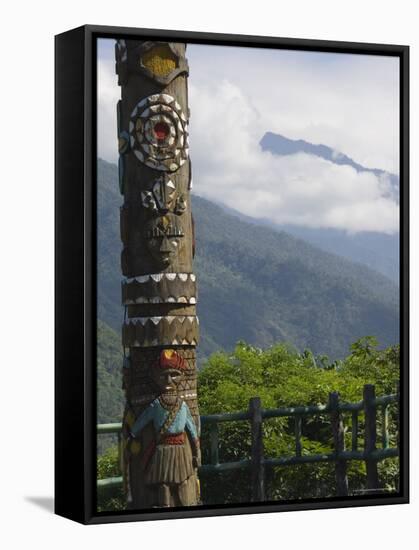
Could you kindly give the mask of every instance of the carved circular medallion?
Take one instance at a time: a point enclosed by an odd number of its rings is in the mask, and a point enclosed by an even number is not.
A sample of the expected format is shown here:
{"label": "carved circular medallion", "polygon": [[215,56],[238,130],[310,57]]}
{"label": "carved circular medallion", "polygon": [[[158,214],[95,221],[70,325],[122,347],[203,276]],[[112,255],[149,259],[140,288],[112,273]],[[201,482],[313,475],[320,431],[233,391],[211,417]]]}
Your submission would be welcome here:
{"label": "carved circular medallion", "polygon": [[136,157],[147,166],[154,169],[167,172],[175,172],[188,159],[188,127],[187,120],[178,102],[171,96],[167,94],[154,94],[140,101],[131,113],[131,118],[129,127],[131,147]]}

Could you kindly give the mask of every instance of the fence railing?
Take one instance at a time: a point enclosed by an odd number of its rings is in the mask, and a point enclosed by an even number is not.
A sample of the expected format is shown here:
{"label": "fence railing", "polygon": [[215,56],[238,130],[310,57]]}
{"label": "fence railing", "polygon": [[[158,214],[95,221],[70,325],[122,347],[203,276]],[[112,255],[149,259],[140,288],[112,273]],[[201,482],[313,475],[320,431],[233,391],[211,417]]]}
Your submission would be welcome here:
{"label": "fence railing", "polygon": [[[208,474],[247,468],[251,470],[251,489],[252,501],[266,501],[265,470],[272,467],[327,462],[335,462],[336,490],[337,496],[348,496],[347,462],[353,460],[363,460],[366,465],[366,492],[380,491],[380,482],[378,472],[378,463],[385,459],[399,456],[398,439],[396,447],[390,447],[389,426],[389,405],[399,402],[399,393],[376,397],[374,385],[364,385],[363,400],[355,403],[342,403],[337,392],[330,393],[328,403],[324,405],[287,407],[272,409],[262,409],[260,397],[250,398],[248,410],[243,412],[207,415],[201,417],[201,425],[209,427],[210,462],[202,465],[198,473]],[[219,423],[249,421],[251,430],[251,447],[250,458],[232,462],[219,462]],[[294,420],[295,451],[293,455],[273,458],[265,458],[263,440],[263,420],[286,417]],[[329,415],[333,448],[333,452],[322,454],[303,454],[302,435],[303,419],[318,415]],[[97,434],[117,434],[121,458],[121,423],[97,425]],[[122,486],[122,477],[97,480],[98,492]],[[346,451],[344,416],[345,412],[351,416],[351,449]],[[364,412],[364,426],[363,449],[359,450],[359,415]],[[377,430],[379,410],[381,415],[381,428]]]}

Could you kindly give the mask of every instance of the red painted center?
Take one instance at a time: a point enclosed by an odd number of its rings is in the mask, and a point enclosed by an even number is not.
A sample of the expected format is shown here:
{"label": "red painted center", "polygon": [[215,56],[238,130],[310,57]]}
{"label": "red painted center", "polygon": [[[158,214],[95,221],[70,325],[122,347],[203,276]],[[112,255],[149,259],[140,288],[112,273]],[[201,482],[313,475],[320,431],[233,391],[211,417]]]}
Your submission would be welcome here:
{"label": "red painted center", "polygon": [[154,125],[153,130],[157,140],[161,141],[165,140],[168,136],[170,131],[168,125],[163,122],[159,122]]}

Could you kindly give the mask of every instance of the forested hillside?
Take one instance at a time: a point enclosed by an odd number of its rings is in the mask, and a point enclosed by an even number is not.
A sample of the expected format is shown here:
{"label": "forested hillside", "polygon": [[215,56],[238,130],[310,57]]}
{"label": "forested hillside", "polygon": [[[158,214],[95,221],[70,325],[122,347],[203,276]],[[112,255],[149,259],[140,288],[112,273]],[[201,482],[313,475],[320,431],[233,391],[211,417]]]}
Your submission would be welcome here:
{"label": "forested hillside", "polygon": [[[286,340],[299,349],[309,348],[316,354],[326,354],[333,358],[344,357],[353,341],[367,335],[375,336],[383,347],[399,342],[398,290],[396,286],[385,277],[363,266],[325,252],[291,235],[241,220],[212,203],[195,195],[192,206],[196,224],[197,250],[195,266],[199,284],[198,313],[200,317],[201,339],[199,350],[200,362],[211,353],[220,349],[232,350],[238,340],[263,348]],[[99,160],[98,170],[98,317],[119,332],[123,314],[120,304],[120,268],[119,207],[121,200],[118,189],[116,166]]]}
{"label": "forested hillside", "polygon": [[116,422],[121,420],[123,403],[123,397],[121,373],[122,363],[122,353],[120,341],[120,337],[110,328],[104,323],[99,320],[97,330],[97,423],[103,423]]}

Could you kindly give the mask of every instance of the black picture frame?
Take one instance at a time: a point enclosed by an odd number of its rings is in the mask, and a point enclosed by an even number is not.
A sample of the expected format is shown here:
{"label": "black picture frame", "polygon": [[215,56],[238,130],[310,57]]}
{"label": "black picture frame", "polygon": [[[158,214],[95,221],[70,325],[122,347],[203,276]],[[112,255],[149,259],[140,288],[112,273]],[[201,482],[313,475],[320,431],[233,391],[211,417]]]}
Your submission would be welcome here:
{"label": "black picture frame", "polygon": [[[409,502],[409,183],[409,46],[250,36],[86,25],[55,36],[55,114],[56,118],[55,167],[55,297],[55,513],[85,524],[288,511],[405,503]],[[99,513],[95,512],[96,474],[96,284],[95,280],[96,260],[96,39],[115,38],[141,38],[204,44],[333,52],[397,56],[400,60],[400,325],[401,339],[400,424],[400,485],[398,494],[315,500],[236,505],[204,506],[193,508],[159,509],[144,512],[132,511]]]}

